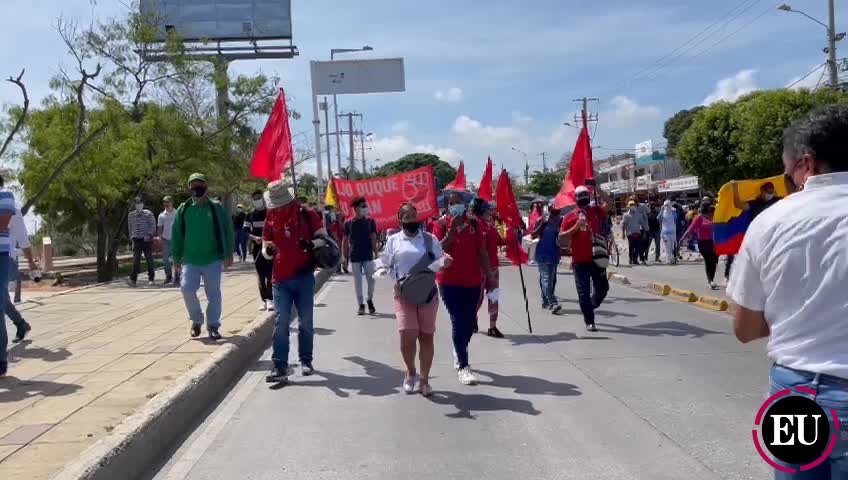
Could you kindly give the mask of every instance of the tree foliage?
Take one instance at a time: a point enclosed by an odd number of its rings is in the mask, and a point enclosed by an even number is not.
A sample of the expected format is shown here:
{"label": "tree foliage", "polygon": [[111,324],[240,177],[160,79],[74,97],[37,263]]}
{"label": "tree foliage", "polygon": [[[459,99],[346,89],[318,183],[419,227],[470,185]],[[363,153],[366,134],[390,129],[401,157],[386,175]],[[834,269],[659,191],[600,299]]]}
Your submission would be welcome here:
{"label": "tree foliage", "polygon": [[562,185],[565,176],[561,173],[553,172],[545,172],[536,171],[531,174],[529,183],[527,186],[527,191],[544,196],[553,196],[558,193]]}
{"label": "tree foliage", "polygon": [[677,113],[666,121],[664,125],[663,135],[667,142],[667,152],[669,156],[675,156],[677,147],[682,139],[685,133],[692,124],[696,114],[705,108],[702,106],[698,106],[687,110],[682,110]]}
{"label": "tree foliage", "polygon": [[780,174],[782,170],[782,134],[790,123],[818,107],[834,103],[848,102],[848,94],[831,90],[823,89],[813,92],[806,90],[785,90],[759,91],[743,97],[734,103],[718,102],[696,113],[689,128],[685,132],[677,148],[678,159],[687,172],[701,177],[706,188],[716,190],[731,179],[762,178]]}
{"label": "tree foliage", "polygon": [[453,181],[456,176],[457,170],[448,163],[440,159],[437,155],[424,153],[412,153],[404,156],[396,161],[387,163],[381,166],[374,171],[374,176],[378,177],[398,174],[426,166],[433,166],[437,189],[442,189],[447,184]]}

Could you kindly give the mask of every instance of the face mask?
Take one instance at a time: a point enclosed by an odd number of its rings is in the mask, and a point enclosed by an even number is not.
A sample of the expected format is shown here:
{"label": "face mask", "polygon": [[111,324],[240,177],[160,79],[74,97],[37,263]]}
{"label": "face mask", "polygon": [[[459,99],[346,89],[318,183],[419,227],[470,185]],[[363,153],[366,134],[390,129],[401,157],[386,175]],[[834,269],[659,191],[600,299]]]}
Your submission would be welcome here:
{"label": "face mask", "polygon": [[203,185],[199,185],[192,188],[193,196],[196,198],[200,198],[204,197],[207,191],[207,187]]}
{"label": "face mask", "polygon": [[359,209],[359,212],[361,216],[367,216],[369,212],[369,211],[368,207],[363,207]]}
{"label": "face mask", "polygon": [[254,208],[260,210],[264,209],[264,201],[260,199],[258,200],[254,200],[253,202]]}
{"label": "face mask", "polygon": [[588,207],[591,202],[591,198],[584,198],[586,197],[577,199],[577,204],[578,206],[583,208]]}
{"label": "face mask", "polygon": [[410,223],[406,223],[402,224],[402,227],[405,232],[410,235],[416,235],[418,232],[420,228],[420,224],[417,222],[412,222]]}
{"label": "face mask", "polygon": [[775,194],[773,193],[766,193],[765,195],[764,193],[764,198],[766,201],[770,201],[774,199],[775,198]]}
{"label": "face mask", "polygon": [[136,211],[140,211],[143,210],[144,206],[144,204],[142,203],[136,203],[135,206]]}
{"label": "face mask", "polygon": [[450,216],[454,217],[461,216],[466,212],[466,208],[464,204],[454,204],[449,207],[449,212]]}

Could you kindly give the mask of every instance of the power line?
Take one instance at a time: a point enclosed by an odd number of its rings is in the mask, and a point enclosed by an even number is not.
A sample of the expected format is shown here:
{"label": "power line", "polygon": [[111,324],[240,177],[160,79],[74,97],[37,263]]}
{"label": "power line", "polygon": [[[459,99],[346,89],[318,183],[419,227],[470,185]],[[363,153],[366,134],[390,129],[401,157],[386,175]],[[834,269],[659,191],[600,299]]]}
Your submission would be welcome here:
{"label": "power line", "polygon": [[786,87],[786,89],[790,89],[798,84],[802,81],[804,80],[814,73],[819,69],[825,66],[825,64],[823,63],[813,69],[801,77],[791,84]]}

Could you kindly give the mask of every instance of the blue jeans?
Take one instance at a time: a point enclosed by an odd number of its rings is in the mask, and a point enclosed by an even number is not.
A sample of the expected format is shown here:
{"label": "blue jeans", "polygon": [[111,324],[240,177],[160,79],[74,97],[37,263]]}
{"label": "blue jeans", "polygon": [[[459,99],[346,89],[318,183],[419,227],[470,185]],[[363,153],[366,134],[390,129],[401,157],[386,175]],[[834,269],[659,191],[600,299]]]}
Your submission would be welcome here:
{"label": "blue jeans", "polygon": [[8,285],[10,269],[10,258],[8,254],[0,255],[0,370],[5,370],[8,364],[7,357],[8,337],[5,319],[5,309],[6,305],[9,301]]}
{"label": "blue jeans", "polygon": [[298,353],[301,364],[311,364],[313,357],[313,343],[314,337],[313,314],[315,280],[312,272],[294,278],[273,284],[273,300],[276,313],[275,325],[273,337],[273,347],[272,360],[276,368],[287,370],[290,347],[289,329],[293,318],[293,306],[297,311],[299,324],[298,331]]}
{"label": "blue jeans", "polygon": [[591,325],[595,323],[595,315],[594,311],[599,307],[607,295],[609,288],[609,284],[605,269],[601,269],[593,263],[574,263],[574,274],[577,293],[580,307],[584,317],[584,321],[586,325]]}
{"label": "blue jeans", "polygon": [[452,325],[452,340],[458,368],[461,369],[469,366],[469,357],[468,348],[477,320],[477,307],[481,292],[481,287],[467,287],[439,285],[440,294],[451,319]]}
{"label": "blue jeans", "polygon": [[248,235],[246,231],[240,228],[234,231],[235,247],[235,252],[243,261],[247,255],[247,245]]}
{"label": "blue jeans", "polygon": [[[800,394],[793,389],[800,386],[810,388],[818,393],[813,398],[825,411],[832,429],[831,409],[835,410],[839,420],[841,432],[836,432],[836,443],[830,458],[811,470],[791,474],[775,470],[775,480],[833,480],[848,479],[848,380],[826,375],[821,375],[789,369],[775,364],[770,370],[770,395],[785,389],[792,389],[794,394]],[[798,465],[789,465],[778,461],[779,465],[792,467],[798,469]]]}
{"label": "blue jeans", "polygon": [[203,266],[183,264],[183,275],[181,289],[189,316],[194,325],[201,325],[204,321],[203,311],[197,293],[202,278],[208,303],[206,311],[206,322],[208,328],[220,328],[222,307],[221,283],[223,264],[220,260]]}
{"label": "blue jeans", "polygon": [[556,296],[555,291],[557,280],[557,269],[558,265],[553,263],[540,263],[537,264],[539,273],[539,280],[541,292],[543,308],[558,304],[558,300]]}
{"label": "blue jeans", "polygon": [[10,274],[9,281],[15,283],[15,287],[14,302],[21,302],[21,294],[22,280],[21,275],[19,269],[19,262],[17,257],[11,257],[10,262]]}

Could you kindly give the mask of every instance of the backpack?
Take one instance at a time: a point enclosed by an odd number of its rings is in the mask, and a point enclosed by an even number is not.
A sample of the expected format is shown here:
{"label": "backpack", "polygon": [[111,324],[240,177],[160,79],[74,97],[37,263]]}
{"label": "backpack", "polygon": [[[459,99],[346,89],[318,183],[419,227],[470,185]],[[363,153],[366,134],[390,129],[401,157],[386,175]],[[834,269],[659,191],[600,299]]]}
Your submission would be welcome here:
{"label": "backpack", "polygon": [[426,232],[422,232],[426,252],[404,277],[398,280],[397,284],[399,297],[407,304],[418,305],[425,305],[432,301],[437,291],[436,284],[435,273],[427,267],[436,259],[432,249],[433,236]]}
{"label": "backpack", "polygon": [[[313,265],[324,270],[335,270],[341,262],[341,251],[338,245],[330,235],[318,235],[309,240],[321,239],[324,243],[322,246],[314,247],[311,252]],[[311,222],[305,207],[299,205],[298,220],[298,229],[302,235],[302,229],[300,226],[300,219],[304,217],[311,230],[315,227]]]}

